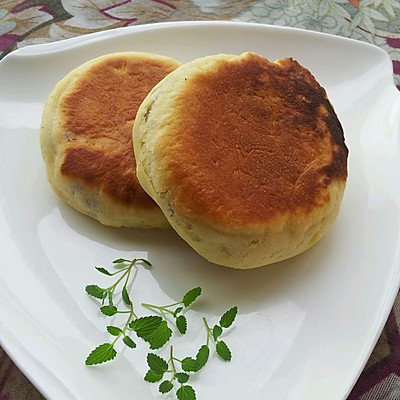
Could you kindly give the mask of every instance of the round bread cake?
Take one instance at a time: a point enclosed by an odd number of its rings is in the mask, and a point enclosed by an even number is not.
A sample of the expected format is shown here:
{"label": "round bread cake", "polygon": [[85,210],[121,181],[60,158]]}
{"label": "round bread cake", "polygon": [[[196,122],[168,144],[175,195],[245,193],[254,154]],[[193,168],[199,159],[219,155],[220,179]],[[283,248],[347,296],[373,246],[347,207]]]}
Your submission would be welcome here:
{"label": "round bread cake", "polygon": [[132,130],[137,111],[142,101],[153,87],[163,78],[181,64],[170,58],[153,54],[134,52],[124,52],[105,55],[85,63],[72,71],[56,85],[45,105],[42,118],[40,137],[42,155],[46,165],[47,177],[54,191],[71,206],[80,212],[96,219],[104,225],[147,228],[154,227],[169,227],[168,221],[156,204],[142,189],[136,177],[136,164],[133,151]]}
{"label": "round bread cake", "polygon": [[341,125],[325,92],[310,72],[293,59],[283,59],[273,62],[253,53],[246,53],[239,56],[222,54],[198,59],[183,65],[155,86],[140,106],[133,132],[138,179],[144,189],[157,202],[172,226],[185,241],[210,262],[233,268],[248,269],[270,264],[294,256],[307,250],[323,236],[338,214],[347,179],[347,150]]}

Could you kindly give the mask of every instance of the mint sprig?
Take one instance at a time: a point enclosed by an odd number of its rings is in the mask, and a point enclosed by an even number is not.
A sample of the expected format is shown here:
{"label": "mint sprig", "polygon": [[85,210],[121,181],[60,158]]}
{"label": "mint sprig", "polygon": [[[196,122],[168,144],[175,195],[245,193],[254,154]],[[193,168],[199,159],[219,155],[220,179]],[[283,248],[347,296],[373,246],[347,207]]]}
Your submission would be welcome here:
{"label": "mint sprig", "polygon": [[201,295],[202,289],[199,287],[195,287],[187,292],[180,301],[167,305],[161,306],[145,303],[141,305],[149,309],[154,310],[160,313],[165,322],[168,323],[167,315],[172,316],[175,320],[175,324],[179,332],[182,334],[186,333],[187,329],[187,320],[185,316],[181,314],[185,309],[192,305],[195,300]]}
{"label": "mint sprig", "polygon": [[[173,388],[176,383],[178,387],[176,394],[178,400],[196,400],[196,393],[192,386],[187,384],[191,376],[186,372],[190,372],[185,366],[184,360],[181,360],[175,357],[173,353],[173,346],[171,346],[169,359],[167,360],[153,353],[149,353],[147,356],[147,362],[149,369],[144,378],[144,380],[151,383],[160,382],[158,389],[161,394],[169,393]],[[170,374],[169,379],[164,377],[166,374]],[[178,369],[177,364],[180,364],[182,370]]]}
{"label": "mint sprig", "polygon": [[233,323],[237,315],[238,310],[237,306],[235,306],[225,312],[221,317],[218,324],[215,324],[211,329],[207,321],[204,317],[203,319],[207,332],[207,347],[211,338],[212,338],[215,343],[215,347],[217,355],[224,361],[231,361],[232,355],[230,350],[227,344],[222,340],[220,338],[223,333],[223,330],[230,327]]}
{"label": "mint sprig", "polygon": [[[231,351],[226,343],[220,337],[226,329],[232,325],[236,317],[238,310],[236,306],[225,312],[221,317],[218,323],[211,329],[205,317],[203,320],[207,334],[206,343],[201,346],[197,352],[195,357],[188,356],[181,359],[176,358],[173,353],[173,348],[171,345],[169,358],[168,361],[153,353],[149,353],[147,357],[147,361],[149,369],[144,378],[145,381],[153,383],[160,382],[158,389],[161,394],[170,392],[177,382],[178,388],[176,391],[176,396],[178,400],[196,400],[196,393],[194,389],[191,385],[187,384],[192,374],[199,372],[205,366],[209,359],[210,355],[210,342],[214,341],[216,354],[224,361],[230,361],[232,357]],[[170,374],[170,379],[165,379],[165,374]],[[180,364],[180,370],[176,366]]]}
{"label": "mint sprig", "polygon": [[[201,287],[195,287],[184,294],[181,301],[163,306],[159,306],[146,303],[141,304],[146,308],[161,313],[157,316],[153,315],[140,317],[135,313],[133,303],[130,297],[129,290],[137,273],[137,265],[151,266],[150,262],[141,258],[130,260],[120,258],[113,261],[113,265],[116,271],[111,272],[103,267],[95,267],[97,271],[109,277],[118,276],[117,280],[111,285],[104,288],[97,285],[87,285],[85,289],[89,295],[101,301],[100,311],[105,316],[112,317],[118,314],[127,314],[126,323],[121,327],[111,325],[107,326],[107,332],[114,338],[111,342],[100,345],[91,352],[85,361],[86,365],[100,364],[114,359],[117,354],[115,347],[116,343],[122,338],[122,342],[128,347],[132,349],[136,347],[136,343],[130,336],[129,332],[134,332],[138,338],[142,339],[149,344],[151,350],[159,349],[171,339],[173,331],[169,325],[168,314],[174,318],[176,327],[181,334],[187,333],[187,318],[181,313],[186,309],[201,295]],[[124,305],[124,309],[119,308],[120,299]],[[117,294],[120,296],[117,301]]]}
{"label": "mint sprig", "polygon": [[[176,330],[183,335],[188,331],[188,321],[183,312],[195,302],[202,292],[201,287],[196,287],[186,292],[180,301],[161,306],[148,303],[142,303],[143,307],[159,314],[153,315],[138,316],[135,312],[129,291],[137,274],[137,265],[151,266],[150,262],[144,259],[137,259],[129,260],[122,257],[113,261],[114,272],[102,267],[96,267],[97,271],[109,277],[117,276],[116,281],[111,285],[104,288],[94,284],[87,285],[85,289],[88,295],[101,301],[100,310],[102,314],[108,317],[113,317],[119,314],[127,315],[125,322],[121,327],[111,324],[107,325],[106,329],[113,339],[108,343],[99,344],[85,359],[85,365],[98,365],[112,360],[118,355],[115,346],[120,338],[126,347],[134,349],[136,344],[130,335],[134,332],[137,337],[147,343],[152,351],[163,347],[172,338],[174,331],[170,325],[173,319]],[[235,306],[226,311],[220,318],[218,323],[211,327],[205,317],[203,321],[207,334],[205,344],[201,345],[194,357],[190,356],[179,359],[174,356],[174,350],[171,344],[169,357],[167,361],[155,353],[148,353],[147,358],[148,371],[144,377],[145,382],[158,383],[158,389],[161,394],[169,393],[176,388],[175,394],[178,400],[196,400],[196,392],[189,382],[191,376],[201,370],[210,359],[210,343],[214,341],[216,354],[224,361],[231,361],[232,353],[225,341],[220,338],[226,329],[232,326],[239,309]]]}
{"label": "mint sprig", "polygon": [[[114,267],[118,270],[111,272],[103,267],[96,267],[97,271],[110,277],[120,275],[118,279],[111,285],[105,288],[100,287],[97,285],[88,285],[85,289],[88,294],[93,297],[102,301],[102,306],[99,308],[103,315],[111,317],[117,314],[127,314],[127,318],[125,323],[122,328],[109,325],[107,328],[108,333],[114,337],[114,340],[109,343],[104,343],[94,349],[85,360],[85,365],[94,365],[113,360],[117,356],[115,345],[121,337],[123,343],[129,348],[135,348],[136,344],[128,334],[128,328],[130,323],[133,319],[138,318],[134,311],[133,304],[130,299],[128,291],[128,287],[132,282],[137,272],[137,264],[143,264],[146,266],[152,266],[148,261],[140,258],[131,260],[120,258],[113,261]],[[122,286],[121,297],[127,309],[122,310],[117,308],[115,298],[117,288]],[[132,269],[135,268],[135,272],[132,277]]]}

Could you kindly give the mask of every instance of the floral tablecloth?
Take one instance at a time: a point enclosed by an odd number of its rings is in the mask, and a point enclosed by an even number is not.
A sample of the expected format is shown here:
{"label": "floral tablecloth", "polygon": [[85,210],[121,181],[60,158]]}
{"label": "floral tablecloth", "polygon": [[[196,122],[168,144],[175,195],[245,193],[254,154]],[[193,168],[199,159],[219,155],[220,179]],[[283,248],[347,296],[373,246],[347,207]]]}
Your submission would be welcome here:
{"label": "floral tablecloth", "polygon": [[[400,89],[400,2],[396,0],[248,0],[237,1],[217,0],[40,0],[11,1],[0,0],[0,59],[19,47],[35,44],[61,40],[93,32],[121,27],[157,22],[191,20],[228,20],[261,23],[295,27],[334,34],[375,44],[385,50],[391,57],[393,64],[393,75],[396,86]],[[400,296],[399,294],[381,336],[364,370],[350,395],[348,400],[400,400]],[[0,400],[36,400],[44,398],[8,357],[0,347]]]}

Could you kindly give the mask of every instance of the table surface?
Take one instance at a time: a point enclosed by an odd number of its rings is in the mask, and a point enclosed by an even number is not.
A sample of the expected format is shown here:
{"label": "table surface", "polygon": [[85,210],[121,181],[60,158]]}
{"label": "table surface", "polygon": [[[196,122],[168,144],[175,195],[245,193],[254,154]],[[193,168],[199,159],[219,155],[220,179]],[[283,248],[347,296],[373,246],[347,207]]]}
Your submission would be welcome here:
{"label": "table surface", "polygon": [[[249,0],[236,1],[218,0],[109,0],[44,0],[14,1],[0,0],[0,59],[17,48],[30,45],[61,40],[93,32],[141,24],[170,21],[207,20],[225,20],[251,22],[295,27],[348,37],[374,44],[385,50],[391,57],[393,64],[393,74],[395,85],[400,89],[400,2],[396,0],[268,0],[261,1]],[[400,295],[398,295],[383,331],[371,356],[348,399],[377,400],[400,400]],[[44,398],[28,380],[0,347],[0,400],[36,400]]]}

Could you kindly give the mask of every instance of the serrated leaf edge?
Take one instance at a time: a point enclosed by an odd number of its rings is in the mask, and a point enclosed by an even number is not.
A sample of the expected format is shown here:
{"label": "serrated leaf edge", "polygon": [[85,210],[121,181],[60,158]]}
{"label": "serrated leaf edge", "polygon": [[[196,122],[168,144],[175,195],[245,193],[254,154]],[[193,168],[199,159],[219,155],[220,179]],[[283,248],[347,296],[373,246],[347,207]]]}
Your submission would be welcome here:
{"label": "serrated leaf edge", "polygon": [[237,316],[238,308],[236,305],[225,312],[221,317],[219,321],[219,325],[223,328],[227,328],[231,326]]}
{"label": "serrated leaf edge", "polygon": [[[86,365],[97,365],[102,364],[106,362],[111,361],[116,357],[117,353],[112,344],[108,343],[103,343],[99,345],[94,349],[93,349],[86,359],[85,362]],[[93,358],[95,354],[99,352],[101,348],[105,347],[106,345],[111,351],[110,357],[102,359],[99,360],[101,361],[95,362],[89,362],[91,358]]]}
{"label": "serrated leaf edge", "polygon": [[[232,355],[231,351],[225,342],[221,340],[216,343],[216,351],[219,357],[224,361],[231,361],[232,357]],[[226,355],[222,352],[221,354],[221,349],[228,354],[228,356],[227,358],[223,357]],[[221,348],[222,345],[222,349]]]}

